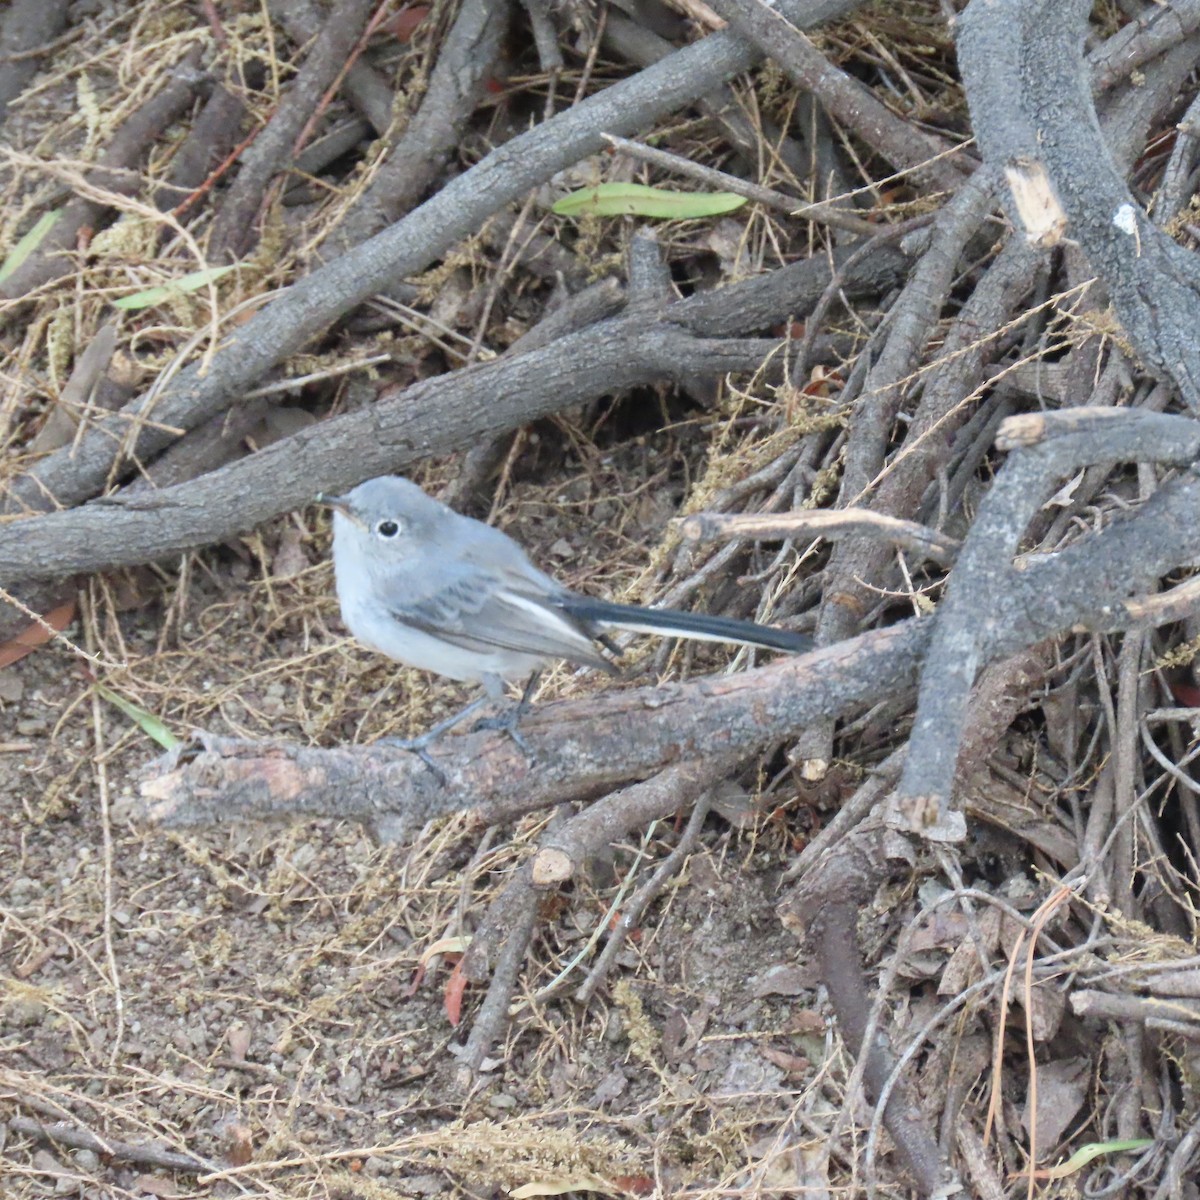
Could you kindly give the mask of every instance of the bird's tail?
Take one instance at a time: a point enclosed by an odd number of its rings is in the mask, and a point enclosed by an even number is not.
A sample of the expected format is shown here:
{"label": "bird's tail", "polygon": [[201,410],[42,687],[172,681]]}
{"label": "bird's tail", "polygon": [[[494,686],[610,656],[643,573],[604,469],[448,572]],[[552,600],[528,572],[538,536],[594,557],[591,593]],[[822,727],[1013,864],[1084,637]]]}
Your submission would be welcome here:
{"label": "bird's tail", "polygon": [[553,606],[581,621],[611,628],[648,633],[658,636],[686,638],[752,646],[796,654],[808,652],[814,647],[810,636],[728,617],[611,603],[572,594],[553,598]]}

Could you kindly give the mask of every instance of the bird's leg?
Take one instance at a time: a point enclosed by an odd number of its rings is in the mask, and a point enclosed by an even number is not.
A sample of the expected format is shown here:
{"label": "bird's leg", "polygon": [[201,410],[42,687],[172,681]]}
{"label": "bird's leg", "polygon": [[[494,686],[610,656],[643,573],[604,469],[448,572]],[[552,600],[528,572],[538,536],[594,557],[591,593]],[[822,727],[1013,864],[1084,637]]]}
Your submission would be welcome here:
{"label": "bird's leg", "polygon": [[531,762],[535,756],[517,727],[531,706],[533,695],[540,677],[540,672],[535,670],[525,685],[520,699],[517,704],[494,716],[477,721],[472,727],[472,731],[491,730],[506,733]]}
{"label": "bird's leg", "polygon": [[379,744],[406,750],[417,755],[426,766],[439,780],[443,785],[447,782],[445,775],[428,753],[428,747],[434,744],[441,736],[477,711],[492,699],[491,695],[485,694],[436,724],[418,737],[406,739],[393,737],[379,739]]}

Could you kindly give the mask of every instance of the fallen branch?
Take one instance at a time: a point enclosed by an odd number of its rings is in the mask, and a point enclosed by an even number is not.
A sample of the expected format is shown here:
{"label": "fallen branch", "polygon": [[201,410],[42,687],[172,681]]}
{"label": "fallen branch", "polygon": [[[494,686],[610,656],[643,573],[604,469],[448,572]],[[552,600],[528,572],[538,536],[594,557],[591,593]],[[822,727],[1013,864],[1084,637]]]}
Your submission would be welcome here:
{"label": "fallen branch", "polygon": [[1110,294],[1119,319],[1139,356],[1159,375],[1176,383],[1189,406],[1200,411],[1200,261],[1153,225],[1116,170],[1095,113],[1091,81],[1082,53],[1091,0],[975,0],[961,17],[957,50],[974,127],[986,160],[1006,167],[1012,186],[1014,216],[1030,237],[1050,244],[1064,235],[1077,242]]}
{"label": "fallen branch", "polygon": [[[922,677],[917,714],[896,802],[920,823],[946,811],[961,738],[967,698],[978,668],[991,654],[991,647],[1009,633],[1016,617],[1012,597],[1020,590],[1036,589],[1046,618],[1045,637],[1061,629],[1086,616],[1117,616],[1117,602],[1174,566],[1191,560],[1200,548],[1195,506],[1200,480],[1192,471],[1160,489],[1146,505],[1094,537],[1019,570],[1012,563],[1021,538],[1051,484],[1087,465],[1118,461],[1151,461],[1187,464],[1200,455],[1200,425],[1190,419],[1135,410],[1075,409],[1009,419],[1001,428],[998,446],[1014,451],[982,505],[948,585]],[[1062,561],[1090,553],[1086,582],[1069,576],[1052,585],[1048,577],[1062,575]],[[1131,530],[1140,534],[1134,549]]]}
{"label": "fallen branch", "polygon": [[[207,80],[199,71],[200,52],[192,51],[174,68],[165,86],[128,118],[114,134],[99,162],[87,174],[88,182],[107,193],[130,196],[141,187],[141,175],[134,169],[168,127],[187,107]],[[78,237],[84,229],[98,226],[107,208],[98,200],[78,196],[67,204],[33,254],[0,284],[0,300],[15,300],[35,289],[70,272]],[[59,454],[69,456],[72,447],[65,447]]]}
{"label": "fallen branch", "polygon": [[[176,430],[190,430],[224,409],[232,398],[252,387],[261,376],[362,301],[398,279],[422,271],[459,241],[476,233],[487,218],[566,167],[604,148],[602,132],[633,133],[693,99],[697,88],[707,88],[753,63],[756,51],[724,32],[684,49],[502,145],[395,224],[293,284],[236,329],[210,363],[188,365],[160,393],[153,391],[132,402],[120,415],[122,433],[132,425],[138,432],[124,443],[127,461],[147,460],[177,437]],[[122,445],[106,424],[85,433],[71,446],[49,455],[11,485],[3,510],[9,514],[72,506],[97,494],[110,478],[123,472]]]}
{"label": "fallen branch", "polygon": [[[574,404],[640,384],[675,378],[683,365],[692,377],[755,369],[781,344],[777,341],[725,341],[728,332],[768,325],[804,308],[806,297],[819,296],[830,275],[830,262],[811,258],[761,277],[666,307],[658,316],[643,312],[594,325],[527,353],[419,382],[390,399],[313,426],[195,481],[0,525],[0,579],[10,591],[14,582],[149,561],[232,536],[280,513],[308,504],[318,488],[337,490],[435,454],[456,450]],[[843,281],[847,291],[878,290],[899,275],[908,259],[889,249],[862,264]]]}
{"label": "fallen branch", "polygon": [[529,761],[505,736],[481,732],[444,738],[430,751],[447,782],[443,786],[416,756],[383,745],[326,749],[291,744],[203,736],[201,747],[157,763],[126,815],[171,827],[290,817],[337,817],[367,822],[395,818],[401,832],[448,813],[470,809],[485,823],[509,820],[552,803],[584,798],[674,764],[712,757],[743,756],[793,735],[815,716],[850,711],[879,693],[910,686],[931,625],[927,618],[871,633],[824,651],[734,675],[705,677],[680,684],[608,693],[538,708],[521,725],[533,759]]}
{"label": "fallen branch", "polygon": [[47,1123],[30,1118],[12,1117],[7,1122],[8,1128],[17,1135],[55,1142],[76,1149],[86,1149],[112,1160],[160,1169],[193,1173],[219,1171],[218,1165],[201,1157],[169,1151],[155,1147],[102,1138],[88,1130],[62,1122]]}
{"label": "fallen branch", "polygon": [[377,6],[374,0],[336,0],[293,81],[287,86],[274,113],[242,156],[238,171],[213,220],[209,241],[209,256],[214,263],[238,256],[250,243],[270,180],[279,172],[287,168],[300,147],[297,142],[335,82],[339,80],[349,61],[361,48],[372,12]]}
{"label": "fallen branch", "polygon": [[777,514],[728,514],[700,513],[689,515],[679,525],[684,537],[700,542],[745,539],[780,540],[798,538],[820,538],[833,541],[850,536],[862,536],[881,540],[946,566],[953,562],[961,546],[959,540],[917,523],[858,508],[795,511]]}

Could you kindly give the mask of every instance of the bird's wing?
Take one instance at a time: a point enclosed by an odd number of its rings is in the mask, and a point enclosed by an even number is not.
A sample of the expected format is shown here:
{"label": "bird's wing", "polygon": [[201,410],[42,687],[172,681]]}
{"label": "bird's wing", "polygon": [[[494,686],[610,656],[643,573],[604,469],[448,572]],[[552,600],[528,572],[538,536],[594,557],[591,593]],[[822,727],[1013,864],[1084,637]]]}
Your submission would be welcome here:
{"label": "bird's wing", "polygon": [[391,615],[398,621],[464,649],[485,652],[498,650],[563,659],[611,671],[612,667],[596,650],[594,638],[586,623],[548,605],[546,586],[555,587],[548,578],[504,565],[493,567],[461,560],[439,564],[437,589],[422,589],[422,595],[407,595],[404,602],[391,605]]}

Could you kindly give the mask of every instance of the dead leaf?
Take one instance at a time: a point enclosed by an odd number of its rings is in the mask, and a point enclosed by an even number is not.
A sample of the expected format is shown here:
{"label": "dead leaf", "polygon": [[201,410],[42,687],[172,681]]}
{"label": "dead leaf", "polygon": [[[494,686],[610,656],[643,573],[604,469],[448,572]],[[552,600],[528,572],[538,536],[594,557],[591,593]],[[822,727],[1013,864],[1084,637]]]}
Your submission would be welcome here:
{"label": "dead leaf", "polygon": [[615,1185],[598,1177],[587,1174],[581,1174],[576,1176],[552,1177],[526,1184],[512,1190],[509,1194],[516,1200],[532,1197],[561,1195],[573,1191],[583,1191],[598,1192],[605,1194],[616,1194],[619,1190]]}
{"label": "dead leaf", "polygon": [[[1036,1151],[1039,1162],[1056,1154],[1060,1139],[1073,1120],[1085,1101],[1090,1073],[1089,1060],[1083,1056],[1061,1059],[1039,1067],[1037,1073]],[[1032,1123],[1028,1098],[1020,1118],[1027,1134]]]}
{"label": "dead leaf", "polygon": [[240,1166],[249,1163],[253,1156],[253,1141],[252,1132],[247,1125],[231,1120],[225,1127],[223,1131],[226,1138],[226,1160],[233,1166]]}
{"label": "dead leaf", "polygon": [[1074,501],[1074,494],[1084,479],[1085,472],[1081,471],[1059,489],[1045,504],[1042,508],[1048,508],[1052,506],[1069,507]]}
{"label": "dead leaf", "polygon": [[297,576],[309,567],[310,563],[304,550],[302,536],[298,528],[293,524],[285,523],[282,528],[276,549],[272,559],[272,575],[278,579],[287,579]]}
{"label": "dead leaf", "polygon": [[469,982],[464,972],[461,961],[456,964],[444,987],[443,1006],[448,1020],[452,1027],[456,1028],[460,1024],[464,994]]}
{"label": "dead leaf", "polygon": [[[8,666],[24,657],[33,650],[51,640],[52,633],[40,623],[32,623],[28,627],[0,647],[0,668]],[[75,601],[71,600],[53,610],[44,616],[43,620],[54,632],[60,632],[68,626],[74,618],[76,609]]]}
{"label": "dead leaf", "polygon": [[768,1046],[762,1046],[759,1051],[769,1061],[790,1076],[801,1076],[811,1071],[811,1061],[806,1056],[795,1054]]}
{"label": "dead leaf", "polygon": [[811,990],[815,986],[816,980],[811,967],[795,964],[775,964],[754,978],[751,994],[757,998],[773,995],[796,996]]}
{"label": "dead leaf", "polygon": [[[1031,995],[1027,997],[1024,989],[1014,990],[1014,998],[1026,1008],[1034,1040],[1038,1042],[1047,1042],[1058,1032],[1066,1007],[1066,995],[1048,984],[1035,984]],[[1028,997],[1030,1004],[1025,1003]]]}

